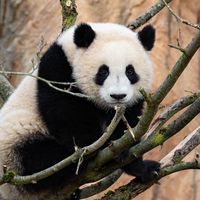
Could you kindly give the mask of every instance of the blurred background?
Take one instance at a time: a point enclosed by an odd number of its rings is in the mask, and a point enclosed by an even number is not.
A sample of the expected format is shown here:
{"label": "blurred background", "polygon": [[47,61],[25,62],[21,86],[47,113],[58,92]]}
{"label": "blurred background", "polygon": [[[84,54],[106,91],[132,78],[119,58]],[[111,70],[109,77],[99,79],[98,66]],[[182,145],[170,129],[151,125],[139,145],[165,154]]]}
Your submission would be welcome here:
{"label": "blurred background", "polygon": [[[36,58],[36,53],[42,37],[47,44],[46,48],[53,42],[60,32],[62,23],[61,8],[58,0],[39,0],[35,1],[29,0],[24,1],[22,0],[1,0],[0,5],[0,63],[6,70],[19,71],[28,71],[33,65],[32,60]],[[180,54],[178,50],[170,48],[167,44],[172,44],[176,45],[178,39],[182,47],[185,47],[197,31],[195,29],[177,22],[175,18],[170,13],[166,7],[161,12],[154,17],[150,22],[156,29],[156,41],[155,46],[150,54],[154,63],[154,82],[152,87],[152,91],[160,84],[177,60]],[[152,5],[158,1],[151,0],[76,0],[77,4],[78,16],[77,22],[114,22],[126,25],[143,13]],[[200,200],[200,171],[188,170],[188,171],[176,173],[160,180],[161,185],[154,185],[154,186],[134,199],[139,200]],[[171,105],[177,99],[199,89],[200,87],[200,52],[198,51],[181,77],[171,92],[162,103],[163,106]],[[174,0],[170,5],[178,15],[187,20],[196,23],[200,23],[200,4],[199,0]],[[145,155],[146,158],[153,158],[157,160],[161,159],[189,133],[200,124],[200,116],[197,116],[187,127],[166,143]],[[130,177],[124,174],[112,188],[115,188],[129,181]],[[11,82],[15,87],[19,83],[22,77],[16,76],[10,77]],[[198,152],[198,148],[186,158],[187,159],[193,159],[195,151]]]}

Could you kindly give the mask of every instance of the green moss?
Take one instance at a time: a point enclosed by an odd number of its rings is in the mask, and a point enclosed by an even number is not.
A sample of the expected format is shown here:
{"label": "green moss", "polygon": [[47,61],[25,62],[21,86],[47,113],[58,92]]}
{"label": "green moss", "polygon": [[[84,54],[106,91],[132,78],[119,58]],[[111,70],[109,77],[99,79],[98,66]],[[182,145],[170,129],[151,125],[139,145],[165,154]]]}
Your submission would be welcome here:
{"label": "green moss", "polygon": [[165,131],[166,133],[167,128],[165,127],[164,127],[160,129],[159,132],[156,133],[153,138],[153,142],[157,144],[162,144],[165,138],[164,135]]}
{"label": "green moss", "polygon": [[67,0],[60,0],[60,2],[62,9],[62,13],[63,21],[62,23],[63,29],[67,29],[73,25],[74,25],[75,22],[78,14],[76,10],[76,7],[75,0],[72,0],[68,2]]}
{"label": "green moss", "polygon": [[6,172],[3,176],[3,182],[8,183],[12,182],[14,177],[16,174],[16,173],[12,171],[10,171]]}

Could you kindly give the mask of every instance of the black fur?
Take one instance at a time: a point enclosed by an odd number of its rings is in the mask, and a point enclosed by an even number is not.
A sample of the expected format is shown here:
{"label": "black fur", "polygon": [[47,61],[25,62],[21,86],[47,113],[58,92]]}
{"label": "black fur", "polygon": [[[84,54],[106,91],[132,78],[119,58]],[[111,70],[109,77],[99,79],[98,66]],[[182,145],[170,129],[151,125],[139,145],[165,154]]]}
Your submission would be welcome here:
{"label": "black fur", "polygon": [[92,28],[87,24],[83,23],[81,24],[75,29],[74,38],[74,42],[78,47],[82,47],[85,48],[89,47],[91,43],[92,43],[95,38],[96,35]]}
{"label": "black fur", "polygon": [[138,32],[138,37],[142,44],[144,48],[148,51],[149,51],[153,48],[155,40],[155,29],[152,27],[154,26],[148,25],[146,26],[142,29],[142,30]]}
{"label": "black fur", "polygon": [[[45,135],[44,134],[36,133],[30,137],[25,138],[13,148],[13,152],[12,155],[20,155],[19,158],[22,166],[18,168],[20,173],[23,175],[28,175],[46,168],[56,163],[74,152],[74,141],[78,146],[82,147],[90,144],[97,140],[103,133],[103,128],[110,123],[110,121],[114,115],[114,110],[112,109],[106,111],[98,107],[92,102],[86,99],[60,92],[50,87],[45,83],[39,80],[38,79],[37,97],[38,109],[48,129],[49,133]],[[41,77],[49,80],[65,82],[74,82],[72,75],[73,68],[68,61],[66,56],[62,49],[58,44],[54,43],[43,56],[39,66],[38,75]],[[41,181],[35,185],[32,184],[25,186],[25,189],[36,192],[43,189],[53,189],[63,185],[74,175],[76,165],[70,165],[69,167],[42,181]],[[125,116],[133,128],[138,122],[138,116],[142,115],[143,99],[125,111]],[[123,132],[126,128],[122,122],[120,122],[111,139],[114,140],[122,136]],[[73,92],[82,92],[78,89],[73,89]],[[65,86],[58,86],[62,88]]]}
{"label": "black fur", "polygon": [[109,74],[109,67],[104,64],[105,65],[100,66],[98,71],[95,77],[95,82],[96,84],[101,86],[102,84],[103,86],[104,81],[105,81]]}
{"label": "black fur", "polygon": [[138,82],[139,80],[139,76],[135,71],[134,67],[132,65],[128,65],[126,68],[126,72],[125,72],[127,77],[128,77],[129,80],[131,84],[134,84]]}
{"label": "black fur", "polygon": [[[58,144],[54,137],[37,132],[37,133],[33,134],[21,140],[20,143],[16,143],[12,150],[10,159],[14,160],[16,158],[20,159],[20,164],[17,168],[18,173],[22,175],[29,175],[47,168],[57,163],[65,158],[70,154],[67,148],[62,145]],[[38,191],[51,188],[51,189],[55,189],[61,187],[69,178],[73,178],[75,172],[75,168],[66,168],[55,174],[47,178],[40,181],[36,184],[30,184],[22,186],[28,191],[33,192]],[[68,177],[65,176],[66,172],[68,175]]]}

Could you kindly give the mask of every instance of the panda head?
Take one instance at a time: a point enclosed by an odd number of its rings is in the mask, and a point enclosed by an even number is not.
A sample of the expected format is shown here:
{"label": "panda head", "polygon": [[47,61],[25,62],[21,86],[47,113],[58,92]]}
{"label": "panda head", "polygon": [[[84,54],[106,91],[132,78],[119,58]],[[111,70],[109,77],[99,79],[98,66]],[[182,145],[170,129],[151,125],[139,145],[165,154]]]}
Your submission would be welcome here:
{"label": "panda head", "polygon": [[[82,92],[94,98],[92,98],[96,104],[105,107],[114,107],[115,105],[122,104],[128,107],[135,103],[138,99],[142,98],[140,91],[141,88],[147,90],[151,84],[152,78],[152,65],[147,51],[151,50],[153,47],[155,39],[155,29],[150,25],[144,27],[140,32],[136,33],[121,25],[108,23],[91,23],[87,24],[83,23],[73,28],[63,35],[59,40],[73,68],[73,76]],[[72,41],[70,46],[70,40],[70,36]]]}

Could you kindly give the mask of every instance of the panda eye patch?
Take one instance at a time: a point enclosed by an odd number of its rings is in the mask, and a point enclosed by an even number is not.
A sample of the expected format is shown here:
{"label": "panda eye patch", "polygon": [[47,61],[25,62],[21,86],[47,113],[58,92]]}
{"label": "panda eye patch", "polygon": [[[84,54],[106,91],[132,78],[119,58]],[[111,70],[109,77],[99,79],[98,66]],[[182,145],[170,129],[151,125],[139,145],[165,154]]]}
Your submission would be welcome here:
{"label": "panda eye patch", "polygon": [[102,65],[100,66],[95,78],[95,83],[98,85],[103,85],[104,81],[105,81],[109,74],[109,67],[108,66],[104,64],[105,65]]}
{"label": "panda eye patch", "polygon": [[134,68],[131,64],[127,66],[126,69],[126,73],[125,71],[126,75],[131,83],[132,84],[133,84],[139,81],[139,77],[137,73],[136,73]]}

